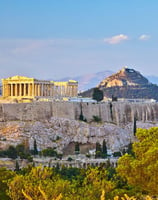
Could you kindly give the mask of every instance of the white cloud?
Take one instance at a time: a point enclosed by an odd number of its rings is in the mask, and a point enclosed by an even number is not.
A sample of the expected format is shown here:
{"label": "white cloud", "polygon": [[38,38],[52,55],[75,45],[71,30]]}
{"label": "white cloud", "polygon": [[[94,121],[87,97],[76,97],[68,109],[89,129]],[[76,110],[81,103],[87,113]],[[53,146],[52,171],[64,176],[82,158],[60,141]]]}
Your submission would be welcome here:
{"label": "white cloud", "polygon": [[105,42],[111,44],[117,44],[125,40],[128,40],[128,36],[123,34],[119,34],[121,35],[117,35],[109,38],[105,38],[104,41]]}
{"label": "white cloud", "polygon": [[139,40],[149,40],[150,39],[150,35],[142,34],[139,38]]}

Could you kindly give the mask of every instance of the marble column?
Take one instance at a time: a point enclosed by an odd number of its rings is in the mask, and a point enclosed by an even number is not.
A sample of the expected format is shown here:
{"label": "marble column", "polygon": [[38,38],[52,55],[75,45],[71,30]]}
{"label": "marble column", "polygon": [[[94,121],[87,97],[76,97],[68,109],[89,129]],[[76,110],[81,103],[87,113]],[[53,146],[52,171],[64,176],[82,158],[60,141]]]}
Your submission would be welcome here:
{"label": "marble column", "polygon": [[75,86],[75,96],[79,95],[78,94],[78,88],[79,87]]}
{"label": "marble column", "polygon": [[39,96],[37,94],[37,83],[35,83],[35,84],[34,88],[35,86],[34,90],[35,96]]}
{"label": "marble column", "polygon": [[29,96],[32,96],[32,83],[29,83]]}
{"label": "marble column", "polygon": [[39,83],[38,86],[38,96],[41,96],[40,85]]}
{"label": "marble column", "polygon": [[11,96],[13,96],[13,84],[11,84]]}
{"label": "marble column", "polygon": [[45,85],[46,89],[46,96],[48,96],[48,88],[47,84]]}
{"label": "marble column", "polygon": [[34,83],[32,83],[32,96],[35,96],[34,87],[35,87]]}
{"label": "marble column", "polygon": [[15,84],[15,96],[17,96],[17,84]]}
{"label": "marble column", "polygon": [[3,91],[2,89],[3,93],[4,98],[6,96],[5,91],[5,84],[3,84]]}
{"label": "marble column", "polygon": [[69,96],[71,96],[71,86],[69,86]]}
{"label": "marble column", "polygon": [[28,96],[32,96],[32,83],[28,84],[30,85],[30,95]]}
{"label": "marble column", "polygon": [[46,83],[45,86],[45,96],[48,96],[48,87]]}
{"label": "marble column", "polygon": [[45,96],[45,83],[43,83],[43,96]]}
{"label": "marble column", "polygon": [[24,96],[26,96],[26,83],[24,83]]}
{"label": "marble column", "polygon": [[51,82],[50,89],[50,95],[52,98],[53,94],[53,84]]}
{"label": "marble column", "polygon": [[22,84],[20,82],[19,87],[19,96],[22,96]]}
{"label": "marble column", "polygon": [[41,87],[41,96],[44,96],[44,87],[42,82]]}
{"label": "marble column", "polygon": [[49,88],[49,97],[51,96],[50,93],[51,93],[50,89],[51,89],[50,85],[51,87],[50,82],[48,86]]}
{"label": "marble column", "polygon": [[38,96],[38,83],[36,83],[36,96]]}

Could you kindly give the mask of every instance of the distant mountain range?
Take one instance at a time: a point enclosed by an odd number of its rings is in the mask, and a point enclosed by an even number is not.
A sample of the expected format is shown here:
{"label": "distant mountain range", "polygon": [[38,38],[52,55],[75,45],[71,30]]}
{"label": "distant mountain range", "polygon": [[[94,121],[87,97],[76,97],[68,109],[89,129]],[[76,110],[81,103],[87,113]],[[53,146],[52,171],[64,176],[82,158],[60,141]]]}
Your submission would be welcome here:
{"label": "distant mountain range", "polygon": [[94,73],[87,74],[75,77],[66,77],[59,80],[57,81],[63,81],[74,80],[78,81],[79,85],[79,90],[80,92],[83,91],[87,90],[93,87],[97,87],[95,86],[97,85],[101,82],[100,81],[109,76],[113,74],[114,72],[108,70],[106,71],[105,71]]}

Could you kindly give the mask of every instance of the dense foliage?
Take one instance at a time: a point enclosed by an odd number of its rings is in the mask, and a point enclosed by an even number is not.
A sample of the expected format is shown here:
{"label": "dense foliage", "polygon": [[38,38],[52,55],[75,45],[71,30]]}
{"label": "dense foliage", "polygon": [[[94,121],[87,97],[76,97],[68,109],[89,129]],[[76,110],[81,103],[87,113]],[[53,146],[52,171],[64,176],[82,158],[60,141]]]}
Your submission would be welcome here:
{"label": "dense foliage", "polygon": [[[114,168],[109,165],[96,167],[89,167],[88,169],[84,169],[60,167],[58,166],[54,168],[44,167],[41,166],[37,167],[29,166],[20,170],[13,172],[4,168],[0,168],[0,199],[7,200],[13,199],[14,200],[54,200],[87,200],[91,199],[96,200],[103,200],[107,199],[111,200],[130,199],[152,199],[149,197],[143,198],[148,195],[153,196],[158,196],[158,159],[157,161],[158,153],[158,128],[152,128],[148,130],[138,129],[136,135],[138,140],[131,145],[130,146],[130,150],[119,159],[117,169]],[[107,151],[105,141],[104,141],[101,149],[98,143],[98,149],[106,154]]]}
{"label": "dense foliage", "polygon": [[18,158],[18,157],[22,159],[29,159],[27,160],[32,161],[31,151],[29,151],[29,150],[25,144],[19,144],[15,147],[13,146],[9,146],[8,149],[4,150],[1,150],[0,153],[0,157],[6,157],[14,159]]}
{"label": "dense foliage", "polygon": [[103,100],[104,96],[103,91],[98,88],[94,88],[93,91],[92,98],[98,102]]}
{"label": "dense foliage", "polygon": [[148,130],[138,129],[136,135],[138,139],[138,141],[133,144],[133,155],[126,154],[122,157],[119,159],[118,166],[117,170],[120,175],[128,181],[128,183],[132,185],[140,190],[144,193],[147,193],[153,195],[157,195],[158,193],[158,140],[158,127],[154,128],[152,128]]}

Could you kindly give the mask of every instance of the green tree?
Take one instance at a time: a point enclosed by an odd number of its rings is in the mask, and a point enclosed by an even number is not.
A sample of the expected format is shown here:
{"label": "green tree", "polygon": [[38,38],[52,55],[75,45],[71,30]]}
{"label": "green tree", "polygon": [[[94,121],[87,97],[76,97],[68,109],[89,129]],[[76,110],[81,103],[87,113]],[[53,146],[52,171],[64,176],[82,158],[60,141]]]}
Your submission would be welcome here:
{"label": "green tree", "polygon": [[134,137],[136,134],[136,128],[137,130],[136,123],[136,117],[134,115],[133,127],[133,131]]}
{"label": "green tree", "polygon": [[34,145],[33,154],[36,155],[38,154],[37,145],[36,139],[34,139]]}
{"label": "green tree", "polygon": [[95,158],[101,158],[102,156],[102,148],[100,143],[98,142],[96,142],[96,147]]}
{"label": "green tree", "polygon": [[22,144],[18,144],[16,147],[16,151],[18,156],[22,159],[27,159],[31,156],[30,155],[29,151],[27,147],[23,142]]}
{"label": "green tree", "polygon": [[10,199],[8,195],[7,194],[8,186],[7,184],[8,180],[12,179],[16,174],[14,174],[16,173],[10,170],[5,169],[7,168],[1,167],[0,170],[0,199],[3,200],[8,200]]}
{"label": "green tree", "polygon": [[41,153],[43,156],[56,157],[57,157],[57,153],[54,148],[48,147],[50,148],[44,149],[43,149]]}
{"label": "green tree", "polygon": [[15,166],[15,170],[16,172],[20,171],[20,169],[18,161],[16,160]]}
{"label": "green tree", "polygon": [[102,152],[103,156],[102,154],[103,158],[105,158],[107,157],[107,148],[105,139],[104,138],[102,148]]}
{"label": "green tree", "polygon": [[83,189],[80,200],[81,199],[84,199],[89,200],[87,199],[99,200],[101,195],[103,189],[107,195],[115,186],[115,185],[112,181],[108,180],[108,174],[107,170],[103,167],[96,167],[94,168],[89,168],[86,173],[85,178],[83,182]]}
{"label": "green tree", "polygon": [[130,142],[127,147],[126,153],[131,154],[133,156],[134,156],[133,147],[132,148],[132,143]]}
{"label": "green tree", "polygon": [[17,152],[15,147],[13,146],[9,146],[9,147],[6,152],[6,153],[9,158],[16,159],[17,157]]}
{"label": "green tree", "polygon": [[[62,179],[57,175],[55,173],[51,168],[45,167],[33,167],[30,172],[25,174],[26,175],[17,175],[8,183],[9,189],[8,193],[11,199],[14,200],[23,200],[27,199],[25,197],[27,196],[33,199],[52,199],[56,198],[62,193],[64,198],[66,195],[67,197],[70,192],[71,187],[70,186],[70,182]],[[44,192],[42,194],[41,190],[42,191]],[[46,196],[45,197],[45,198],[42,197]]]}
{"label": "green tree", "polygon": [[91,116],[94,117],[91,119],[95,122],[101,122],[102,121],[100,117],[95,115]]}
{"label": "green tree", "polygon": [[103,91],[98,88],[94,88],[93,91],[92,98],[98,102],[103,100],[104,94],[103,96]]}
{"label": "green tree", "polygon": [[157,127],[146,130],[147,129],[137,129],[136,135],[138,140],[132,144],[134,155],[132,155],[126,154],[119,159],[118,164],[117,171],[121,177],[123,177],[128,183],[136,188],[139,188],[141,192],[147,193],[153,195],[157,195],[158,187],[158,158],[157,160],[158,154],[158,127]]}

